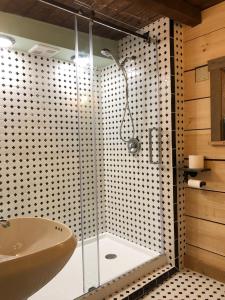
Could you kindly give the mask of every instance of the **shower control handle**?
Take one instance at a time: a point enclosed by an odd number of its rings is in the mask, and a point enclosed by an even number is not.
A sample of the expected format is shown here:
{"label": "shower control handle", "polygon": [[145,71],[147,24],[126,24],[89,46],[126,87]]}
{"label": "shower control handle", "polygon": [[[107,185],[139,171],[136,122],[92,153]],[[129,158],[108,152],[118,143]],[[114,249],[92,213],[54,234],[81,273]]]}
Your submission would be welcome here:
{"label": "shower control handle", "polygon": [[[161,136],[161,129],[156,127],[152,127],[154,128],[149,128],[149,162],[152,164],[160,164],[161,162],[161,154],[160,150]],[[158,161],[154,161],[153,158],[153,132],[154,130],[159,132],[158,139],[158,145],[159,149],[158,152],[159,156],[159,160]]]}

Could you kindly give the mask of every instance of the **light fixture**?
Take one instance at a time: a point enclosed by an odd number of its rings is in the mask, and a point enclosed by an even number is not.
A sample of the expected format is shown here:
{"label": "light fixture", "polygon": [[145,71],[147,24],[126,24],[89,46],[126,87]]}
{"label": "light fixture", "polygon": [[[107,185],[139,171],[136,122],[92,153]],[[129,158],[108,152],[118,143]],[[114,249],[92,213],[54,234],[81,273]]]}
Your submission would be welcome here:
{"label": "light fixture", "polygon": [[[78,62],[79,65],[83,67],[90,65],[90,58],[87,54],[81,53],[79,53]],[[75,64],[76,62],[76,58],[74,54],[71,58],[71,59]]]}
{"label": "light fixture", "polygon": [[0,48],[7,48],[12,47],[15,43],[15,39],[9,36],[2,34],[0,34]]}

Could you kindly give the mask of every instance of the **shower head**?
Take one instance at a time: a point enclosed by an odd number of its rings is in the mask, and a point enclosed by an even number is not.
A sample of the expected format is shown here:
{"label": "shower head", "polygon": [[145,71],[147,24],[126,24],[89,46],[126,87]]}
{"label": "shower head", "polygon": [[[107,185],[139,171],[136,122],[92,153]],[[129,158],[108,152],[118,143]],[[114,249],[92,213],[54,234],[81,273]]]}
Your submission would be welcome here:
{"label": "shower head", "polygon": [[105,48],[101,50],[101,54],[104,56],[108,58],[112,58],[115,62],[119,68],[119,69],[123,69],[123,68],[126,63],[126,62],[131,61],[136,59],[136,56],[126,57],[121,61],[121,63],[115,58],[109,49]]}
{"label": "shower head", "polygon": [[[137,154],[140,150],[141,146],[141,144],[138,139],[139,138],[134,138],[135,131],[134,124],[131,112],[129,105],[129,98],[128,79],[127,72],[124,65],[129,61],[137,59],[136,58],[136,56],[125,57],[120,63],[113,55],[109,49],[105,48],[104,48],[100,51],[102,55],[108,58],[112,58],[117,65],[120,71],[121,70],[122,72],[124,77],[125,83],[125,88],[126,102],[122,119],[120,127],[120,139],[128,144],[128,147],[129,153],[133,154]],[[126,113],[128,112],[131,121],[133,134],[132,133],[132,137],[127,140],[122,137],[122,130],[125,119]]]}
{"label": "shower head", "polygon": [[108,58],[112,58],[117,65],[120,70],[121,68],[121,66],[119,62],[113,55],[109,49],[105,48],[101,50],[101,54],[104,56]]}

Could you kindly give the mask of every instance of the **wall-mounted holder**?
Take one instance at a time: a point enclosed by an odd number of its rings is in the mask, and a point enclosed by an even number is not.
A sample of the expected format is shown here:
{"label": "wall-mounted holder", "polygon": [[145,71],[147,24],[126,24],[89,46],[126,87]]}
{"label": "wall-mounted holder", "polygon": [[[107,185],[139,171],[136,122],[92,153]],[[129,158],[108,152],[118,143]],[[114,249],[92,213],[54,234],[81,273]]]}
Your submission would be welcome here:
{"label": "wall-mounted holder", "polygon": [[196,177],[198,173],[203,172],[209,171],[212,169],[208,168],[196,169],[192,168],[184,167],[180,169],[184,172],[184,179],[186,183],[188,180],[188,176],[195,177]]}

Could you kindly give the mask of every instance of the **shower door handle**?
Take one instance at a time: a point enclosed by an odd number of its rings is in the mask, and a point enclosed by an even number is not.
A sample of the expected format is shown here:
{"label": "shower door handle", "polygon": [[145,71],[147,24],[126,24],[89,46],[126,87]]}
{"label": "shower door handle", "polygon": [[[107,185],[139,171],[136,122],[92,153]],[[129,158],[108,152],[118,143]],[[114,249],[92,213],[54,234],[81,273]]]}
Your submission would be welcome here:
{"label": "shower door handle", "polygon": [[[149,162],[152,164],[160,164],[161,162],[161,153],[160,149],[161,139],[161,129],[156,127],[152,127],[154,128],[149,128]],[[156,131],[158,131],[158,149],[159,159],[158,161],[154,161],[153,158],[153,133],[154,129]]]}

